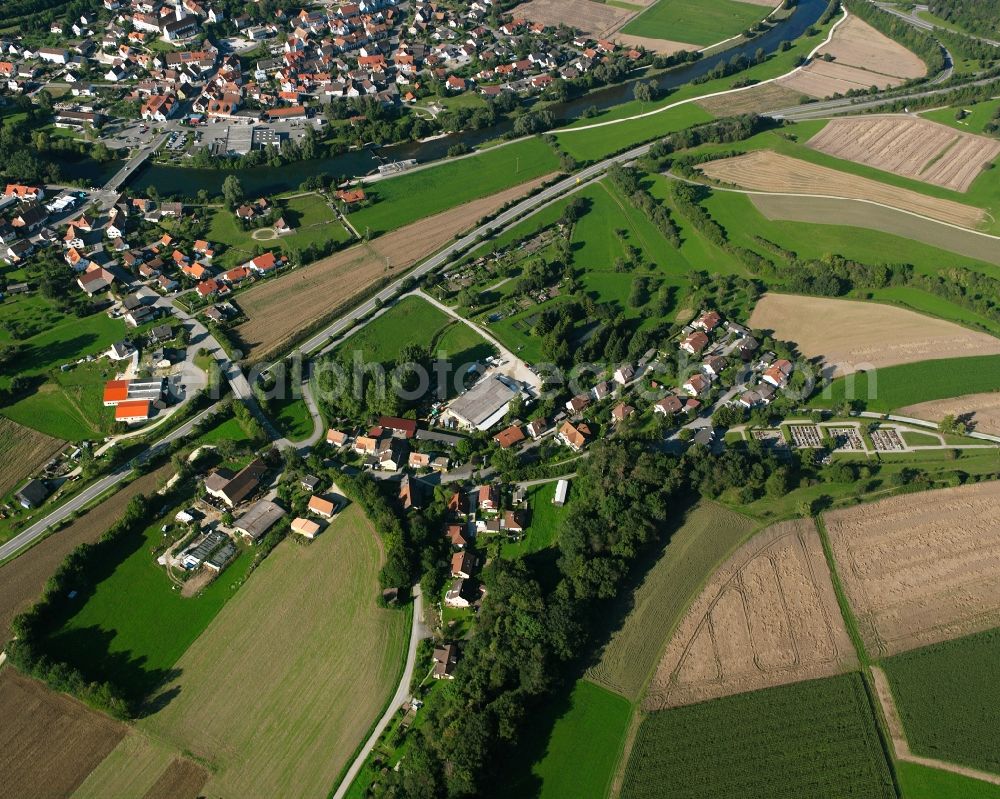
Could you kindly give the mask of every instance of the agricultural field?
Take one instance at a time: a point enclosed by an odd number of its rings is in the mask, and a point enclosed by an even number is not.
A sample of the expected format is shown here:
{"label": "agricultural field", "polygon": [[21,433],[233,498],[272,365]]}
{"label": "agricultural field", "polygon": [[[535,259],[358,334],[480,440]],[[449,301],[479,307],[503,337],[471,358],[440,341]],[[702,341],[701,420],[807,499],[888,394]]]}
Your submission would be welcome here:
{"label": "agricultural field", "polygon": [[172,467],[168,464],[139,478],[119,490],[65,527],[41,540],[15,558],[0,566],[0,646],[5,645],[9,639],[10,623],[17,614],[24,611],[41,596],[45,583],[68,554],[80,544],[94,542],[121,516],[130,500],[136,495],[150,493],[172,473]]}
{"label": "agricultural field", "polygon": [[862,797],[866,799],[893,799],[896,795],[880,742],[872,709],[859,674],[853,674],[783,686],[652,713],[642,721],[625,773],[621,799],[704,799],[708,797],[740,797],[744,799]]}
{"label": "agricultural field", "polygon": [[811,520],[782,522],[755,536],[714,573],[685,616],[667,646],[642,706],[650,710],[660,710],[768,687],[838,674],[857,667],[857,658],[839,610],[820,541]]}
{"label": "agricultural field", "polygon": [[194,597],[184,598],[151,553],[162,539],[161,526],[172,525],[175,513],[191,502],[187,499],[177,507],[167,508],[144,529],[122,537],[115,551],[108,558],[107,575],[88,593],[81,591],[79,610],[50,635],[46,645],[60,659],[74,664],[91,679],[109,679],[119,686],[134,700],[140,700],[157,687],[170,672],[171,668],[236,592],[247,575],[254,554],[245,548],[220,576]]}
{"label": "agricultural field", "polygon": [[[898,43],[884,35],[858,17],[851,16],[838,26],[830,43],[819,50],[816,57],[804,68],[776,82],[780,86],[816,98],[824,98],[837,94],[845,94],[852,90],[867,90],[874,85],[883,90],[900,85],[908,80],[924,76],[927,68],[917,56]],[[831,56],[830,62],[821,56]]]}
{"label": "agricultural field", "polygon": [[746,517],[713,503],[705,502],[688,512],[679,528],[670,534],[669,542],[638,588],[622,600],[630,605],[621,627],[613,633],[601,652],[599,661],[587,671],[588,679],[633,701],[639,699],[661,656],[664,647],[699,590],[717,568],[753,531],[755,524]]}
{"label": "agricultural field", "polygon": [[899,414],[929,421],[938,422],[944,417],[950,415],[963,422],[972,430],[977,432],[1000,435],[1000,392],[993,392],[974,394],[910,405],[899,409]]}
{"label": "agricultural field", "polygon": [[772,331],[776,338],[793,342],[804,357],[822,361],[824,376],[840,377],[861,371],[870,372],[888,367],[927,361],[1000,354],[1000,339],[969,330],[953,323],[924,316],[905,309],[864,302],[768,292],[758,302],[749,320],[751,328]]}
{"label": "agricultural field", "polygon": [[373,241],[355,246],[309,265],[257,284],[239,295],[239,304],[249,320],[233,329],[253,359],[261,360],[284,349],[302,331],[321,321],[363,291],[379,281],[392,279],[453,240],[456,234],[471,227],[478,219],[531,190],[537,182],[519,186],[458,207],[396,230]]}
{"label": "agricultural field", "polygon": [[990,481],[960,487],[902,495],[864,506],[828,512],[823,517],[841,581],[857,621],[860,634],[873,657],[895,654],[1000,625],[1000,482]]}
{"label": "agricultural field", "polygon": [[807,142],[807,146],[837,158],[844,159],[960,192],[966,192],[975,180],[1000,154],[1000,140],[959,132],[947,126],[908,115],[877,115],[833,119],[816,135]]}
{"label": "agricultural field", "polygon": [[718,117],[751,113],[759,113],[770,110],[795,106],[799,104],[802,97],[802,93],[775,83],[769,83],[756,86],[749,90],[737,93],[712,97],[696,101],[699,107]]}
{"label": "agricultural field", "polygon": [[[882,232],[896,239],[896,249],[905,249],[909,254],[908,260],[913,260],[925,250],[920,244],[926,245],[940,252],[934,259],[939,266],[946,259],[952,260],[951,252],[1000,267],[1000,251],[994,238],[981,235],[977,232],[951,226],[894,209],[854,200],[829,197],[805,197],[762,193],[748,195],[755,209],[768,219],[804,223],[810,227],[804,228],[800,225],[800,232],[810,236],[816,229],[815,225],[841,228],[838,232],[842,236],[844,228],[853,227],[850,238],[861,235],[867,244],[868,235],[865,230]],[[837,251],[858,246],[858,242],[842,239]],[[886,258],[884,250],[880,247],[880,258]]]}
{"label": "agricultural field", "polygon": [[[349,214],[348,220],[363,236],[367,230],[372,236],[387,233],[425,218],[466,205],[478,208],[480,217],[543,181],[559,169],[559,161],[553,149],[538,136],[526,140],[492,148],[476,154],[366,185],[365,189],[371,204]],[[484,205],[475,205],[476,200],[482,201]],[[414,228],[411,236],[421,228]],[[494,204],[498,197],[504,198]]]}
{"label": "agricultural field", "polygon": [[73,698],[52,691],[37,681],[21,676],[12,667],[0,667],[0,715],[5,721],[0,727],[0,781],[5,795],[13,797],[64,797],[70,795],[126,734],[126,726],[88,708]]}
{"label": "agricultural field", "polygon": [[991,630],[890,657],[883,663],[910,748],[914,754],[955,763],[1000,775],[1000,757],[994,740],[999,719],[996,703],[990,700],[996,693],[996,665],[1000,656],[1000,631]]}
{"label": "agricultural field", "polygon": [[[165,799],[196,799],[209,774],[201,767],[178,757],[171,747],[155,741],[133,728],[90,774],[72,795],[72,799],[105,799],[111,795],[120,799],[143,799],[154,796],[161,796]],[[154,786],[161,786],[169,782],[169,791],[154,791]]]}
{"label": "agricultural field", "polygon": [[18,424],[0,415],[0,496],[4,496],[21,485],[24,481],[45,464],[64,447],[65,442]]}
{"label": "agricultural field", "polygon": [[869,201],[974,230],[985,220],[983,209],[945,199],[933,197],[766,150],[701,164],[699,168],[706,176],[716,181],[749,190],[797,195],[827,196]]}
{"label": "agricultural field", "polygon": [[[400,677],[409,629],[407,611],[381,609],[376,606],[381,548],[376,532],[357,505],[351,505],[308,547],[288,540],[280,544],[175,665],[175,675],[164,688],[157,710],[139,722],[140,729],[190,755],[212,771],[204,795],[256,797],[325,795],[382,709]],[[241,702],[242,696],[254,696],[254,703]]]}
{"label": "agricultural field", "polygon": [[[604,38],[610,36],[629,18],[633,15],[628,9],[595,0],[531,0],[512,9],[513,18],[521,18],[555,28],[569,20],[573,20],[573,27],[595,38]],[[637,7],[645,5],[648,0],[643,0]]]}
{"label": "agricultural field", "polygon": [[808,403],[811,407],[836,408],[846,400],[859,401],[867,410],[885,413],[918,403],[995,390],[1000,383],[1000,357],[993,355],[930,361],[882,368],[876,372],[855,374],[836,379],[813,396]]}
{"label": "agricultural field", "polygon": [[622,28],[622,34],[707,46],[739,34],[767,15],[767,6],[775,7],[778,3],[737,2],[733,0],[712,0],[708,3],[695,0],[658,0],[645,11]]}
{"label": "agricultural field", "polygon": [[[632,707],[625,699],[584,679],[579,679],[573,686],[568,696],[543,707],[519,743],[518,766],[503,787],[495,792],[497,799],[508,796],[530,796],[539,799],[604,799],[608,792],[632,713]],[[523,763],[525,756],[534,762]],[[522,767],[526,774],[518,774]]]}
{"label": "agricultural field", "polygon": [[995,785],[954,773],[910,762],[901,761],[896,763],[896,771],[903,794],[903,799],[1000,799],[1000,786]]}

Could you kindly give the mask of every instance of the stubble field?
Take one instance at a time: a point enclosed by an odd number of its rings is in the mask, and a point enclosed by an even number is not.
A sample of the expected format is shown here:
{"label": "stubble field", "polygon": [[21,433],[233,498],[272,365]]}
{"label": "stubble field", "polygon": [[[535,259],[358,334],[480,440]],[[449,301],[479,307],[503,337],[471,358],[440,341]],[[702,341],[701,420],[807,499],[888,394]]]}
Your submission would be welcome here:
{"label": "stubble field", "polygon": [[[918,57],[902,46],[879,32],[859,18],[852,16],[838,26],[830,43],[817,52],[817,57],[802,69],[776,82],[781,86],[815,98],[823,98],[857,89],[867,90],[874,85],[881,89],[897,86],[909,79],[923,76],[927,69]],[[831,62],[821,57],[827,54],[834,58]]]}
{"label": "stubble field", "polygon": [[777,338],[795,343],[800,353],[808,359],[823,359],[823,375],[836,377],[896,365],[935,360],[1000,353],[1000,339],[970,330],[953,323],[925,316],[905,309],[865,302],[773,293],[769,292],[759,300],[749,320],[750,327],[757,329],[772,330]]}
{"label": "stubble field", "polygon": [[[511,12],[514,18],[522,18],[554,28],[566,23],[596,38],[603,38],[611,34],[633,15],[632,11],[592,0],[531,0],[518,6]],[[645,3],[628,0],[636,5],[644,5]]]}
{"label": "stubble field", "polygon": [[1000,625],[1000,482],[986,483],[899,496],[870,505],[827,513],[824,518],[843,585],[858,621],[861,635],[872,654],[883,657]]}
{"label": "stubble field", "polygon": [[982,209],[949,200],[930,197],[922,194],[766,150],[761,150],[731,158],[708,162],[699,167],[709,178],[745,189],[768,192],[837,197],[875,202],[940,221],[972,229],[976,228],[984,221],[984,213]]}
{"label": "stubble field", "polygon": [[258,285],[239,295],[239,304],[249,320],[234,328],[253,360],[261,360],[280,351],[302,330],[317,322],[381,279],[391,279],[452,241],[456,234],[471,227],[477,220],[527,192],[548,178],[540,178],[410,224],[367,243],[356,246]]}
{"label": "stubble field", "polygon": [[807,146],[830,155],[960,192],[966,192],[974,181],[988,165],[1000,155],[1000,141],[983,136],[956,131],[950,127],[927,120],[906,115],[881,115],[833,119],[807,142]]}
{"label": "stubble field", "polygon": [[176,664],[177,676],[163,688],[162,708],[140,722],[139,727],[208,765],[212,773],[204,791],[208,796],[272,797],[279,796],[325,796],[397,684],[409,630],[407,613],[377,608],[378,572],[383,554],[374,529],[359,507],[352,504],[308,547],[284,541],[266,560]]}
{"label": "stubble field", "polygon": [[61,450],[65,442],[24,426],[0,416],[0,496],[4,496],[10,491],[16,488],[54,455]]}
{"label": "stubble field", "polygon": [[799,520],[775,524],[746,543],[714,575],[689,610],[666,648],[643,704],[650,711],[698,703],[710,699],[841,673],[856,666],[857,660],[838,607],[818,535],[811,520]]}
{"label": "stubble field", "polygon": [[40,683],[22,676],[9,667],[0,669],[0,769],[0,794],[21,799],[47,799],[69,796],[125,735],[127,728],[122,724],[89,709],[78,701],[52,691]]}
{"label": "stubble field", "polygon": [[904,407],[898,411],[902,415],[937,422],[947,415],[951,415],[964,422],[977,432],[1000,435],[1000,392],[988,392],[926,402]]}

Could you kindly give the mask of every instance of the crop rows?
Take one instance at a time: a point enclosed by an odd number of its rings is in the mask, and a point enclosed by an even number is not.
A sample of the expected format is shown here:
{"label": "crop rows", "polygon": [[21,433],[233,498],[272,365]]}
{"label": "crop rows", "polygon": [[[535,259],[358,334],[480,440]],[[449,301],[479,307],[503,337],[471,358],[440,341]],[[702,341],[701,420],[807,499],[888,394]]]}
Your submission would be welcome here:
{"label": "crop rows", "polygon": [[738,797],[745,799],[889,799],[896,796],[878,735],[873,714],[859,673],[778,687],[650,714],[642,723],[628,764],[621,799],[704,799],[708,797]]}

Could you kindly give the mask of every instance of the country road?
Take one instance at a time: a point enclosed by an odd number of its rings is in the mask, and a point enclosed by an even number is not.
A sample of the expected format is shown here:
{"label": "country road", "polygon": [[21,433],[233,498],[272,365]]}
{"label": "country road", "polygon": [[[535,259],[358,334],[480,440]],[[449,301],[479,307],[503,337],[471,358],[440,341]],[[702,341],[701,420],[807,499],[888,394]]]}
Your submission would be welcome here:
{"label": "country road", "polygon": [[383,715],[376,724],[367,740],[344,775],[343,779],[333,795],[333,799],[343,799],[354,780],[377,743],[379,737],[389,724],[399,708],[410,696],[409,688],[414,672],[417,648],[420,640],[430,637],[423,623],[423,601],[419,586],[414,586],[413,591],[414,603],[412,617],[410,639],[405,666],[398,686]]}

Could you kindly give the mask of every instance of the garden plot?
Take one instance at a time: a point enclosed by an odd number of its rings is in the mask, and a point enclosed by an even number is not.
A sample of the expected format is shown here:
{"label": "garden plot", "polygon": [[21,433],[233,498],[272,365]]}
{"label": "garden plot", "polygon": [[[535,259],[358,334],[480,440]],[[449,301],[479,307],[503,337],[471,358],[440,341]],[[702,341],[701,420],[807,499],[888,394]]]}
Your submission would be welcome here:
{"label": "garden plot", "polygon": [[844,672],[856,666],[856,656],[839,610],[819,538],[810,519],[775,524],[744,545],[714,575],[688,611],[666,648],[644,703],[645,709],[656,710],[701,702],[710,699]]}
{"label": "garden plot", "polygon": [[906,447],[900,435],[895,429],[887,428],[880,428],[871,431],[870,435],[876,451],[904,451]]}
{"label": "garden plot", "polygon": [[844,589],[857,618],[860,633],[873,656],[884,656],[1000,626],[1000,482],[986,482],[973,485],[899,496],[868,505],[826,513],[824,519]]}
{"label": "garden plot", "polygon": [[839,451],[864,451],[864,445],[862,437],[859,431],[856,427],[830,427],[826,429],[834,442],[835,449]]}
{"label": "garden plot", "polygon": [[816,425],[804,425],[797,424],[788,426],[794,446],[798,448],[818,448],[823,445],[821,432]]}
{"label": "garden plot", "polygon": [[929,120],[905,115],[885,115],[834,119],[808,141],[808,146],[826,154],[964,193],[984,169],[1000,155],[1000,140],[963,132]]}

